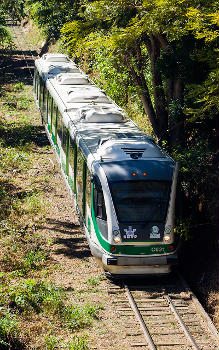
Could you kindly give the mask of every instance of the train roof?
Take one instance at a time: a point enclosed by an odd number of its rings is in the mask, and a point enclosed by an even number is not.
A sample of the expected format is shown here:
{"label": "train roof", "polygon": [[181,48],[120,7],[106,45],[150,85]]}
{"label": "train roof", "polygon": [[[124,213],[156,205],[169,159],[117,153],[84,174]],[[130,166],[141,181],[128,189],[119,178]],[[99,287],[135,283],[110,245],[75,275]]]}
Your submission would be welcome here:
{"label": "train roof", "polygon": [[39,73],[55,101],[64,119],[65,124],[69,127],[70,133],[78,142],[86,155],[92,154],[95,159],[104,163],[110,162],[131,160],[132,161],[148,159],[154,160],[159,159],[167,160],[173,162],[169,155],[155,143],[154,139],[144,133],[124,112],[116,103],[109,98],[104,91],[100,89],[80,70],[78,66],[65,55],[61,54],[45,54],[41,58],[36,60],[35,63]]}

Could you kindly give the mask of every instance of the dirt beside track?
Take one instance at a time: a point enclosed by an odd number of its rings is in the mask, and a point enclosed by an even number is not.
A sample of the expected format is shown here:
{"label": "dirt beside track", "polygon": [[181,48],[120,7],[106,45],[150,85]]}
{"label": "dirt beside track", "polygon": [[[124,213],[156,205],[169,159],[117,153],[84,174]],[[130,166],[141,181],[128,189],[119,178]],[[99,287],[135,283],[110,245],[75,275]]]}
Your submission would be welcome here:
{"label": "dirt beside track", "polygon": [[[39,112],[34,103],[32,93],[32,78],[30,74],[30,69],[33,75],[33,57],[23,42],[22,47],[25,53],[25,60],[19,46],[21,39],[17,43],[15,38],[16,47],[9,53],[4,53],[0,68],[7,64],[7,68],[3,68],[2,85],[5,91],[10,90],[12,85],[24,82],[25,98],[31,100],[29,109],[25,111],[25,115],[34,131],[31,135],[32,139],[32,167],[26,172],[18,172],[4,174],[8,177],[12,176],[17,186],[13,187],[13,193],[24,193],[36,188],[41,191],[41,198],[44,214],[36,216],[33,223],[24,226],[27,231],[37,230],[37,234],[45,240],[44,249],[49,252],[49,258],[43,269],[36,271],[32,271],[30,277],[37,281],[45,280],[63,288],[67,294],[67,303],[74,301],[78,305],[91,304],[99,307],[98,318],[93,320],[91,325],[80,330],[72,331],[65,329],[54,316],[54,322],[43,315],[22,316],[22,337],[28,349],[46,350],[45,337],[50,334],[64,342],[70,341],[75,334],[86,334],[88,341],[89,349],[109,350],[127,349],[126,332],[125,326],[120,326],[119,333],[117,327],[119,323],[111,297],[107,292],[108,287],[111,283],[104,275],[103,271],[97,264],[95,260],[91,255],[85,236],[80,226],[71,197],[60,172],[59,165],[46,137]],[[15,113],[1,114],[0,117],[10,123],[17,118]],[[13,34],[20,37],[22,29],[16,26],[11,29]],[[13,136],[8,135],[8,146],[14,146]],[[19,143],[19,130],[17,130],[15,143]],[[27,222],[29,218],[23,219]]]}

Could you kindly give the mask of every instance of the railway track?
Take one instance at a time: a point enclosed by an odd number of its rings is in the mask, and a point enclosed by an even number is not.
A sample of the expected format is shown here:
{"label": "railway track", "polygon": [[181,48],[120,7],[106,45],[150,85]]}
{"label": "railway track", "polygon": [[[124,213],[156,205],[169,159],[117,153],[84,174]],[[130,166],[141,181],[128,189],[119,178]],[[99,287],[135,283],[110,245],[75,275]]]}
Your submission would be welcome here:
{"label": "railway track", "polygon": [[200,350],[215,350],[219,349],[218,338],[218,334],[216,329],[200,304],[194,295],[180,275],[176,275],[168,282],[162,279],[162,281],[157,280],[139,284],[131,282],[117,286],[110,286],[108,292],[112,297],[112,301],[119,319],[127,325],[127,350]]}
{"label": "railway track", "polygon": [[[212,322],[196,298],[180,275],[173,275],[172,278],[152,280],[129,282],[117,285],[112,283],[108,289],[118,322],[125,324],[126,332],[127,346],[125,350],[219,350],[218,337],[218,333]],[[23,29],[8,21],[20,56],[22,55],[22,60],[16,63],[16,50],[15,57],[11,63],[6,62],[4,66],[0,67],[5,72],[14,76],[15,79],[18,74],[20,82],[21,71],[23,71],[23,76],[32,81],[33,75],[34,60],[38,57],[37,51],[31,48],[24,35]]]}
{"label": "railway track", "polygon": [[33,44],[28,41],[25,37],[23,29],[21,26],[15,24],[11,19],[7,19],[7,24],[10,30],[15,46],[15,48],[12,48],[10,57],[6,52],[4,58],[4,51],[3,54],[3,58],[0,64],[0,69],[3,76],[7,76],[5,80],[13,82],[17,79],[19,81],[25,81],[25,83],[32,84],[33,79],[34,63],[35,59],[39,57],[38,53]]}

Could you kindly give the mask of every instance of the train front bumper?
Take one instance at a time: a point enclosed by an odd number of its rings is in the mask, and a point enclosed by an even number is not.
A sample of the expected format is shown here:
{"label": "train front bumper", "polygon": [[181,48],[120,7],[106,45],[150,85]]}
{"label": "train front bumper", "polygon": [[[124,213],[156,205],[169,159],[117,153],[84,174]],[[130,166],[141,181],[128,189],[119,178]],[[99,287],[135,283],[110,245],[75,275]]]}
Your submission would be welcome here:
{"label": "train front bumper", "polygon": [[166,274],[171,272],[171,266],[177,264],[177,253],[172,254],[159,256],[129,257],[131,256],[114,256],[107,254],[102,254],[102,262],[104,269],[108,271],[112,274]]}

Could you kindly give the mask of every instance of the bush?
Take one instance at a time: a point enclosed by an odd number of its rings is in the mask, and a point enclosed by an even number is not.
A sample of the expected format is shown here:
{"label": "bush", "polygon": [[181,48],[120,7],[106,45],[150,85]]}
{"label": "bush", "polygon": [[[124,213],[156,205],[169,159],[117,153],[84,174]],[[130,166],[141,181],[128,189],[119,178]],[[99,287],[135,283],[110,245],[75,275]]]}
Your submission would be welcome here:
{"label": "bush", "polygon": [[17,317],[9,312],[2,308],[0,308],[0,346],[1,350],[13,349],[15,350],[20,348],[24,349],[24,347],[21,343],[19,339],[19,332],[18,328],[19,324],[17,320]]}

